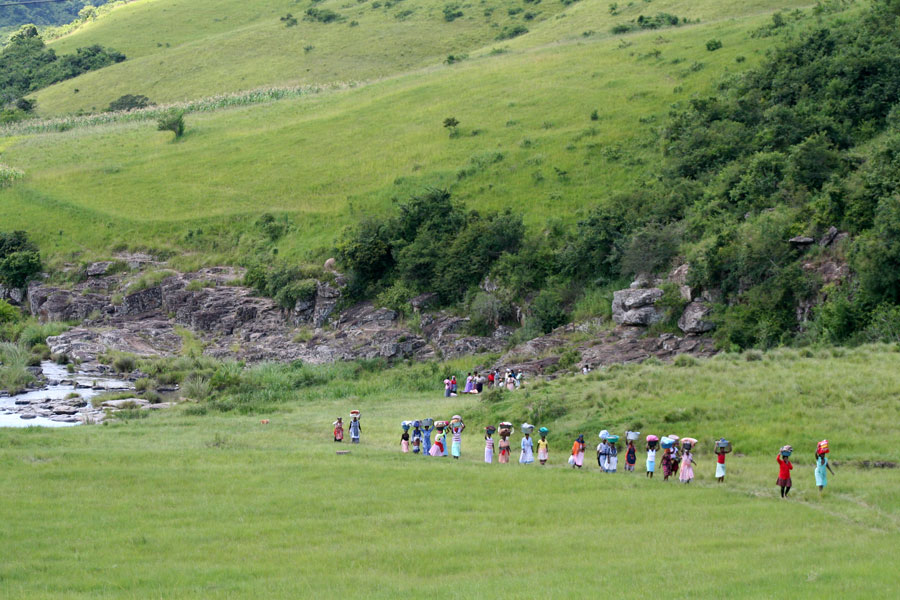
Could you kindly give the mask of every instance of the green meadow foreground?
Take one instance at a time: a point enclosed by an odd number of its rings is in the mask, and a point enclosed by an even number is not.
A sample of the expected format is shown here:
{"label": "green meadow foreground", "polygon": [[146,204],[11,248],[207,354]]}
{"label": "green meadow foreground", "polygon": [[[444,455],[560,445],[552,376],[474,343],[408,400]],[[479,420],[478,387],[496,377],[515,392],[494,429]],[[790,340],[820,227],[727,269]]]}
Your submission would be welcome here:
{"label": "green meadow foreground", "polygon": [[[863,469],[861,461],[900,461],[897,392],[900,387],[900,351],[888,346],[845,350],[782,350],[766,354],[722,355],[706,362],[617,367],[484,398],[441,398],[439,381],[444,368],[465,369],[464,364],[402,366],[352,379],[328,379],[328,366],[315,386],[261,391],[255,403],[240,404],[251,414],[181,409],[104,426],[0,431],[0,583],[4,598],[115,598],[338,597],[395,598],[415,594],[438,598],[647,596],[689,597],[894,598],[898,592],[896,566],[885,551],[900,542],[900,478],[896,469]],[[642,452],[635,474],[600,475],[589,451],[583,472],[565,467],[572,435],[581,431],[594,443],[600,427],[616,431],[637,425],[645,433],[692,435],[699,439],[695,482],[689,486],[644,477]],[[551,467],[482,464],[481,428],[501,416],[518,423],[538,412],[550,416],[531,421],[551,427]],[[462,460],[426,458],[399,452],[400,420],[427,416],[448,417],[456,411],[466,419]],[[341,457],[330,437],[332,420],[354,408],[363,411],[363,444]],[[829,438],[836,472],[822,496],[814,488],[812,458],[815,440]],[[794,491],[786,502],[777,497],[775,453],[786,442],[795,446]],[[723,435],[735,442],[725,486],[714,483],[711,439]]]}

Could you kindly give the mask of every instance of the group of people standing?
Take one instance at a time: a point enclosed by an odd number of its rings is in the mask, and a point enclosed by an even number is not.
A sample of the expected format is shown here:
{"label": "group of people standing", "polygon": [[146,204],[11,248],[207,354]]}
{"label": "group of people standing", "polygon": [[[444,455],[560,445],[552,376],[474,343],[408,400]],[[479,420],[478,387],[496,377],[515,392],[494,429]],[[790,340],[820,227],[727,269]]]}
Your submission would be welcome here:
{"label": "group of people standing", "polygon": [[460,393],[469,394],[481,394],[485,389],[498,388],[505,388],[509,390],[514,390],[521,386],[522,373],[509,369],[505,371],[493,370],[486,373],[472,372],[467,373],[463,390],[459,392],[457,379],[455,375],[451,375],[444,379],[444,397],[456,396]]}

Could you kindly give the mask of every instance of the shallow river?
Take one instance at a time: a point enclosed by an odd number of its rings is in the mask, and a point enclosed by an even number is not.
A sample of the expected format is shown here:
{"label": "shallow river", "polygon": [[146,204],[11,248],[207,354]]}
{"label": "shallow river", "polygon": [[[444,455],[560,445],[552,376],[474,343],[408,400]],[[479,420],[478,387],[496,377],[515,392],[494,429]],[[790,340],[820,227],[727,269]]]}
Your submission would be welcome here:
{"label": "shallow river", "polygon": [[[90,399],[107,391],[128,390],[133,389],[133,384],[125,380],[117,379],[113,377],[82,373],[69,374],[65,367],[50,361],[46,361],[41,364],[43,375],[53,384],[37,391],[30,391],[10,397],[0,397],[0,427],[25,427],[32,426],[61,427],[79,424],[76,422],[67,422],[43,416],[23,419],[21,415],[35,412],[33,402],[42,403],[46,400],[61,400],[74,391],[89,403]],[[21,404],[27,400],[30,404]],[[55,383],[64,381],[67,383]]]}

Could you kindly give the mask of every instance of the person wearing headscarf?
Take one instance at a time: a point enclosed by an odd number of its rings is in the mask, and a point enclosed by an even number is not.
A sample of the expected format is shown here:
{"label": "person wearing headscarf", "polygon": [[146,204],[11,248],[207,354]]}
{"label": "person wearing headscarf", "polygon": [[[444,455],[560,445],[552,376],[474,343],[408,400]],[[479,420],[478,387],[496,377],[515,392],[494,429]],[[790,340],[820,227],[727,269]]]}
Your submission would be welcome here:
{"label": "person wearing headscarf", "polygon": [[585,448],[586,447],[583,434],[580,434],[574,442],[572,450],[572,456],[574,457],[573,468],[582,468],[583,464]]}

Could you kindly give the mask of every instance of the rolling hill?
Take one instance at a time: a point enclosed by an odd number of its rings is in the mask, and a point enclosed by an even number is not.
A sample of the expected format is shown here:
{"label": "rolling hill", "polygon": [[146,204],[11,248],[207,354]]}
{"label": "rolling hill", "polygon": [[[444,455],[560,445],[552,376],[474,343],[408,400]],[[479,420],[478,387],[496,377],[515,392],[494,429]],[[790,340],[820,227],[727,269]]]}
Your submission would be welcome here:
{"label": "rolling hill", "polygon": [[[277,21],[279,3],[265,3],[268,17],[246,13],[248,3],[227,3],[191,27],[166,0],[129,4],[52,45],[61,51],[97,42],[124,51],[130,60],[38,92],[38,110],[67,112],[106,103],[122,93],[145,93],[157,102],[295,80],[293,71],[276,65],[293,63],[302,40],[265,59],[278,74],[256,74],[256,54],[240,52],[245,43],[231,43],[248,28],[297,37],[332,34],[346,47],[325,52],[326,37],[313,39],[309,58],[325,56],[311,82],[373,78],[354,86],[276,103],[188,116],[188,138],[175,144],[148,124],[122,123],[42,135],[18,135],[2,138],[2,161],[26,171],[25,181],[0,193],[4,220],[12,226],[31,230],[49,256],[102,256],[115,248],[136,247],[194,252],[204,260],[233,260],[241,252],[183,242],[188,232],[200,229],[240,237],[253,217],[267,211],[288,213],[296,222],[297,234],[280,241],[282,257],[325,253],[341,227],[365,213],[385,211],[392,203],[429,185],[453,185],[456,197],[482,208],[517,207],[532,226],[542,226],[550,218],[573,221],[578,211],[641,179],[660,154],[652,132],[673,104],[710,89],[721,76],[757,63],[774,40],[749,36],[784,5],[766,1],[739,3],[657,1],[626,7],[611,16],[607,3],[585,0],[532,25],[529,33],[505,42],[494,41],[495,29],[475,18],[444,22],[435,4],[426,24],[437,31],[469,30],[469,39],[449,37],[438,51],[429,40],[411,63],[371,62],[346,59],[354,52],[397,56],[410,45],[404,37],[366,35],[366,20],[358,26],[302,22],[290,29]],[[612,36],[612,24],[631,22],[643,11],[666,11],[693,20],[679,27]],[[389,19],[368,7],[372,30],[379,20],[426,41],[423,25]],[[231,76],[206,78],[207,68],[190,44],[203,44]],[[440,123],[451,114],[462,122],[458,139],[448,139]],[[176,70],[159,68],[175,51],[181,52]],[[704,44],[713,36],[723,41],[723,49],[709,53]],[[460,64],[444,64],[448,52],[469,55]],[[227,23],[214,21],[232,4],[237,12]],[[170,48],[156,46],[171,21]],[[121,31],[143,32],[129,43]]]}

